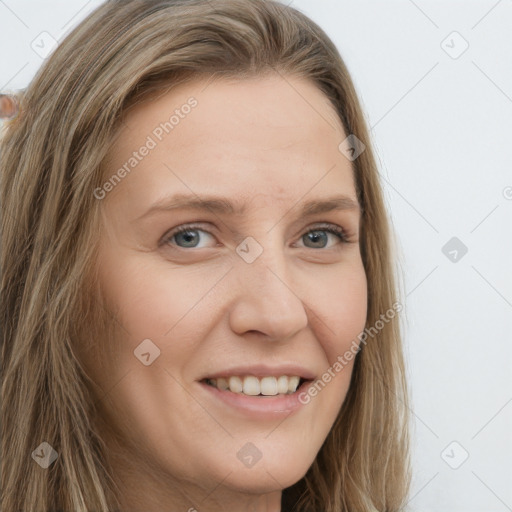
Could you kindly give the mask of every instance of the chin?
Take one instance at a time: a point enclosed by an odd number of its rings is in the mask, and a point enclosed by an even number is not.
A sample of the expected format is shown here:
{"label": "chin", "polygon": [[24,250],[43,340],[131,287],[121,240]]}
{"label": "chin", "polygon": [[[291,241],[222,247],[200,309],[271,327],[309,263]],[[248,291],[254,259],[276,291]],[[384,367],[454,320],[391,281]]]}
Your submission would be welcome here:
{"label": "chin", "polygon": [[[307,457],[300,459],[296,456],[281,457],[267,458],[263,457],[251,467],[245,467],[237,458],[227,467],[223,466],[222,470],[217,472],[221,480],[229,474],[225,481],[227,486],[249,493],[266,493],[273,492],[284,489],[291,486],[301,479],[306,473],[314,459]],[[294,450],[290,447],[290,454]]]}
{"label": "chin", "polygon": [[264,494],[283,490],[293,485],[303,477],[307,469],[303,472],[299,472],[295,469],[291,468],[287,468],[283,471],[282,467],[276,466],[276,469],[265,467],[258,470],[254,469],[246,471],[233,471],[225,481],[225,485],[236,491],[252,494]]}

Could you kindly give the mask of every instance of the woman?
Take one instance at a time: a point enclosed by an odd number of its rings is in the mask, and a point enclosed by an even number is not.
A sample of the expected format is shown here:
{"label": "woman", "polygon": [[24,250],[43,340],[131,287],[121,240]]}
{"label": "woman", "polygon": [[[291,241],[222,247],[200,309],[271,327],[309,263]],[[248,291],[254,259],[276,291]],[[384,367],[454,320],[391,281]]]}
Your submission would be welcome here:
{"label": "woman", "polygon": [[2,510],[145,511],[395,511],[403,509],[409,483],[407,398],[388,223],[367,129],[351,78],[334,45],[317,25],[294,9],[269,0],[185,0],[139,1],[107,1],[78,26],[58,47],[21,97],[19,116],[8,122],[1,146],[3,346],[3,439]]}

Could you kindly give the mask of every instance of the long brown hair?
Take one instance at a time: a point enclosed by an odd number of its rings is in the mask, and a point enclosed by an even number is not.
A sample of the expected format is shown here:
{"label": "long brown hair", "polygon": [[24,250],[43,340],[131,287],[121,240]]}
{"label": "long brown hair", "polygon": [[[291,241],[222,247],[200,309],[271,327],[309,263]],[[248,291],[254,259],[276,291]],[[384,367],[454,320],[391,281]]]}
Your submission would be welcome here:
{"label": "long brown hair", "polygon": [[[20,114],[6,124],[0,146],[2,269],[1,291],[4,302],[1,309],[2,337],[2,511],[113,511],[118,505],[115,480],[106,462],[106,448],[94,419],[95,403],[76,346],[95,351],[94,340],[104,335],[115,320],[107,314],[98,285],[95,252],[101,227],[100,204],[92,192],[103,183],[102,164],[126,110],[148,94],[204,74],[244,78],[272,72],[311,80],[331,101],[347,134],[355,134],[367,148],[353,163],[356,190],[362,208],[361,251],[368,282],[367,327],[373,327],[398,299],[390,230],[371,142],[357,94],[347,69],[335,46],[319,27],[299,11],[271,0],[110,0],[94,11],[65,38],[20,97]],[[350,388],[338,417],[311,467],[300,481],[283,492],[283,510],[327,512],[399,511],[404,505],[410,482],[407,392],[398,315],[364,343],[356,356]],[[46,441],[59,456],[46,470],[34,462],[33,452]]]}

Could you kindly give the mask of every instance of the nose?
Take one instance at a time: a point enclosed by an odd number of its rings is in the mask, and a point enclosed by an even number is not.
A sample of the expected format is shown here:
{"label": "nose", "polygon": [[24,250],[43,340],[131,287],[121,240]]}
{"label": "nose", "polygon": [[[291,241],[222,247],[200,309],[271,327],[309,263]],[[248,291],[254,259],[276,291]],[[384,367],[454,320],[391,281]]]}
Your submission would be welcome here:
{"label": "nose", "polygon": [[261,256],[251,263],[240,260],[236,262],[234,271],[236,292],[232,302],[229,317],[230,327],[237,335],[243,335],[248,332],[258,332],[264,334],[269,341],[283,341],[291,338],[308,325],[308,316],[297,285],[289,277],[289,271],[284,254],[278,250],[272,252],[268,248],[263,251]]}

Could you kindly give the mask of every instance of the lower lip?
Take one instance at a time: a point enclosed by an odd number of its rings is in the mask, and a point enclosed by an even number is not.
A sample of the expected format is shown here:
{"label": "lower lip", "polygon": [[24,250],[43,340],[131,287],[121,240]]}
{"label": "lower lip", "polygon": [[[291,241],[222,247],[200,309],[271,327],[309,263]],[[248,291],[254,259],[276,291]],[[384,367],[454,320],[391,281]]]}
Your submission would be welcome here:
{"label": "lower lip", "polygon": [[311,381],[306,381],[293,393],[284,395],[262,396],[252,396],[219,389],[203,382],[199,382],[202,388],[212,396],[227,405],[240,411],[250,417],[258,419],[285,417],[298,410],[305,405],[299,399],[299,395],[305,391],[311,383]]}

